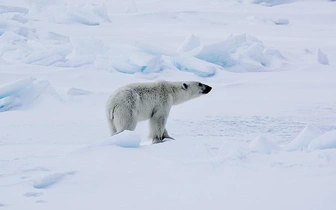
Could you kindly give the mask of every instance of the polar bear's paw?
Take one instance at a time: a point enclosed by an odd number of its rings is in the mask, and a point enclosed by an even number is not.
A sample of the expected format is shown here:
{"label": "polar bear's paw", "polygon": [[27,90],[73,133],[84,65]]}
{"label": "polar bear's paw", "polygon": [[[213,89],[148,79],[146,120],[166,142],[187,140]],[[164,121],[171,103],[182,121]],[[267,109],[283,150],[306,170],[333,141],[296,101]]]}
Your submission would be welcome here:
{"label": "polar bear's paw", "polygon": [[162,143],[168,141],[175,140],[175,139],[169,136],[167,137],[162,138],[164,139],[154,138],[152,142],[153,144]]}

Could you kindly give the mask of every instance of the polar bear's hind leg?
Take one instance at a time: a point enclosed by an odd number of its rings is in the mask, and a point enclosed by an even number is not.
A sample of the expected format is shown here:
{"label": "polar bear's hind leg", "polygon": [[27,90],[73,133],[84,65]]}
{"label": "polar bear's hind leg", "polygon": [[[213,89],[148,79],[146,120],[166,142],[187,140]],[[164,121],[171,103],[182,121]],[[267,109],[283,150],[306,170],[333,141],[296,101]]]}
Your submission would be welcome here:
{"label": "polar bear's hind leg", "polygon": [[131,109],[125,108],[127,107],[124,107],[120,108],[116,108],[115,113],[114,111],[113,123],[115,127],[116,133],[119,133],[125,130],[129,130],[131,131],[135,130],[137,124],[137,120],[135,111]]}

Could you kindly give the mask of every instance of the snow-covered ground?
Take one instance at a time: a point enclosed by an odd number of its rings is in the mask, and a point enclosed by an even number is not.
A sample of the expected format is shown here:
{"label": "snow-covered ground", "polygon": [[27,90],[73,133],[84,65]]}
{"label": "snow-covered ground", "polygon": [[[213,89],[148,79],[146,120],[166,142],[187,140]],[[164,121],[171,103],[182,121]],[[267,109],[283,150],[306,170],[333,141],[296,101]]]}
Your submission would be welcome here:
{"label": "snow-covered ground", "polygon": [[[336,2],[324,0],[299,1],[293,0],[187,0],[183,1],[133,0],[129,1],[77,0],[0,0],[0,209],[20,210],[25,209],[223,209],[335,210],[336,183]],[[135,132],[125,132],[110,138],[105,116],[105,101],[115,89],[127,83],[162,80],[197,80],[214,87],[209,94],[172,108],[166,128],[175,140],[153,145],[149,139],[147,122],[140,123]]]}

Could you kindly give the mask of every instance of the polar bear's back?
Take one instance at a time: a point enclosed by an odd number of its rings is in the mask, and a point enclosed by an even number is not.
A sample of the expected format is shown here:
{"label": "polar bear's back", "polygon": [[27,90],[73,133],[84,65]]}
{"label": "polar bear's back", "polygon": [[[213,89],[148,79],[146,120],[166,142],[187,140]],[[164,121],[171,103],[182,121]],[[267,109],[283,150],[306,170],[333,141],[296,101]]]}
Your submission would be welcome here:
{"label": "polar bear's back", "polygon": [[117,107],[118,109],[129,110],[135,110],[138,117],[138,121],[146,120],[150,118],[153,114],[153,110],[167,103],[167,99],[169,98],[169,94],[166,86],[160,83],[133,83],[122,87],[116,90],[109,100],[107,106],[110,107]]}

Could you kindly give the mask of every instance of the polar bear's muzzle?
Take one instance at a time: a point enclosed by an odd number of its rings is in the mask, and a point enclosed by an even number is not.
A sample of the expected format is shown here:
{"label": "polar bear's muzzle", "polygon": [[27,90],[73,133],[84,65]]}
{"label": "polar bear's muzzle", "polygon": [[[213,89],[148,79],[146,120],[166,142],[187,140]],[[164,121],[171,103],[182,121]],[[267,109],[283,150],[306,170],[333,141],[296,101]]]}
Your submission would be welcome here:
{"label": "polar bear's muzzle", "polygon": [[205,87],[202,93],[205,94],[207,94],[211,91],[212,87],[208,86],[209,85],[204,85]]}

